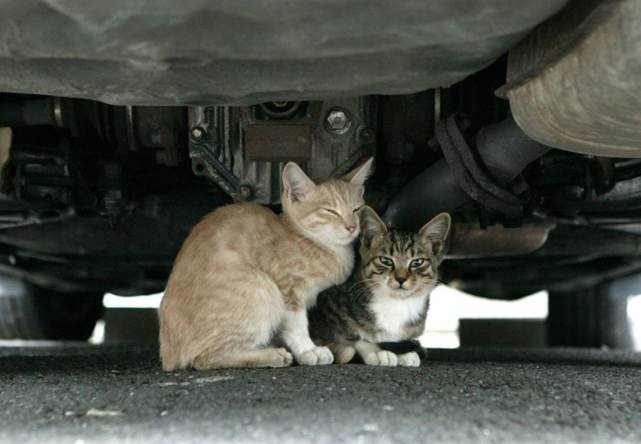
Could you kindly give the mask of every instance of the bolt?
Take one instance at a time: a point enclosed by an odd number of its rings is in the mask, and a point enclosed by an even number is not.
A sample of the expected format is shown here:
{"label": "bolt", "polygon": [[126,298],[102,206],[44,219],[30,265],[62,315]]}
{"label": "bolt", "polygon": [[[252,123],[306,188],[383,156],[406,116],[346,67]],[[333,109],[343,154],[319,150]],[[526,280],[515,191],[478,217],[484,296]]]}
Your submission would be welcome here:
{"label": "bolt", "polygon": [[253,192],[251,186],[247,185],[241,185],[239,188],[238,196],[239,194],[239,199],[243,201],[248,201],[252,198]]}
{"label": "bolt", "polygon": [[191,137],[194,142],[199,142],[203,140],[204,140],[206,132],[201,128],[200,127],[196,127],[191,130]]}
{"label": "bolt", "polygon": [[360,142],[365,145],[372,144],[375,140],[375,135],[374,131],[369,128],[364,128],[360,131],[359,136]]}
{"label": "bolt", "polygon": [[201,159],[193,159],[192,162],[192,168],[195,174],[198,175],[206,175],[206,166],[203,160]]}
{"label": "bolt", "polygon": [[346,111],[336,108],[330,111],[327,117],[326,121],[328,129],[333,132],[340,134],[347,132],[351,124],[349,117]]}

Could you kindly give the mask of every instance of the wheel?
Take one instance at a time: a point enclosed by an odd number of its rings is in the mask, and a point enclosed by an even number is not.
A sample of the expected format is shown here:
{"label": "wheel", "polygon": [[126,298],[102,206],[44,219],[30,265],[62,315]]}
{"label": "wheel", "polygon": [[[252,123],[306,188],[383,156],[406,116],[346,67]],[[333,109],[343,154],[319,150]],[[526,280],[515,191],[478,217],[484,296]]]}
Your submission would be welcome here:
{"label": "wheel", "polygon": [[548,345],[553,346],[580,347],[593,347],[598,348],[605,346],[615,349],[632,349],[634,344],[627,315],[627,297],[641,292],[641,277],[635,276],[624,280],[605,283],[589,288],[573,291],[550,291],[549,296],[547,327]]}
{"label": "wheel", "polygon": [[84,293],[64,293],[47,290],[25,283],[18,279],[2,276],[0,280],[0,339],[82,340],[86,340],[91,336],[97,320],[101,317],[103,309],[102,304],[103,294],[98,292]]}

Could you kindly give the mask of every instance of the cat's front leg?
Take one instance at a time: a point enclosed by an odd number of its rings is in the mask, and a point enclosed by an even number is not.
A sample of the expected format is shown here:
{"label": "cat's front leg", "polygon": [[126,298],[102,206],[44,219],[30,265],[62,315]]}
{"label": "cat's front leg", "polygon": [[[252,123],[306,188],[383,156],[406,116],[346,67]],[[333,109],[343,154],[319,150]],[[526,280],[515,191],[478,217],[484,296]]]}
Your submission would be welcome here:
{"label": "cat's front leg", "polygon": [[380,366],[387,366],[394,367],[398,365],[398,356],[394,353],[386,350],[382,350],[378,345],[364,340],[358,340],[355,345],[356,350],[367,365]]}
{"label": "cat's front leg", "polygon": [[316,346],[311,339],[309,335],[308,326],[307,311],[303,309],[301,310],[287,310],[281,325],[281,329],[282,337],[286,344],[292,352],[296,361],[302,365],[322,365],[331,364],[334,358],[329,348],[322,346]]}

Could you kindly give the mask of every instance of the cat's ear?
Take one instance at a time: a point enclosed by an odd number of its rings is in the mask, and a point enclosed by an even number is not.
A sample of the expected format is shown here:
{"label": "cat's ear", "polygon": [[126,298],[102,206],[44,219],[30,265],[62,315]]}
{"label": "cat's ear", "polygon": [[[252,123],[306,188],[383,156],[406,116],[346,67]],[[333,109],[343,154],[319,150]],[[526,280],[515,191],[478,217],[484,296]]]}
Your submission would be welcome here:
{"label": "cat's ear", "polygon": [[358,188],[363,188],[364,184],[366,180],[370,174],[371,166],[374,158],[370,158],[370,159],[347,174],[341,178],[343,180],[349,182],[356,186]]}
{"label": "cat's ear", "polygon": [[284,196],[292,202],[304,200],[309,193],[314,190],[316,186],[312,180],[305,174],[299,166],[292,162],[288,162],[284,168],[282,176],[282,179],[284,191]]}
{"label": "cat's ear", "polygon": [[442,250],[451,226],[451,218],[449,214],[445,213],[441,213],[435,217],[419,230],[419,236],[426,238],[431,242],[434,255],[438,257]]}
{"label": "cat's ear", "polygon": [[367,248],[370,248],[372,239],[379,235],[387,233],[387,227],[372,208],[364,204],[358,211],[360,220],[362,240],[363,245]]}

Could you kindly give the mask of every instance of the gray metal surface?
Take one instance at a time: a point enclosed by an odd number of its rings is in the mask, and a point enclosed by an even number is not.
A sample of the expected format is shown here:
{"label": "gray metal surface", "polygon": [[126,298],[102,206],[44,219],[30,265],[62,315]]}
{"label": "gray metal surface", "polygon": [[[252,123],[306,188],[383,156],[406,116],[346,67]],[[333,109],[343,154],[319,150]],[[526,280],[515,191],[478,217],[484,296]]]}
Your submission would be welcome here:
{"label": "gray metal surface", "polygon": [[[641,49],[638,44],[641,37],[641,3],[637,0],[619,0],[577,2],[562,15],[540,27],[509,54],[508,83],[501,91],[508,96],[515,120],[528,135],[544,145],[580,153],[613,157],[640,157],[641,121]],[[584,21],[576,23],[578,17]]]}
{"label": "gray metal surface", "polygon": [[[309,157],[303,167],[307,174],[314,178],[339,177],[347,173],[365,157],[373,157],[375,137],[363,138],[364,131],[375,134],[376,116],[371,97],[354,97],[304,104],[308,109],[301,118],[290,120],[258,119],[254,113],[256,107],[190,107],[189,124],[192,129],[192,137],[189,144],[192,167],[195,174],[209,177],[233,198],[263,204],[279,204],[281,195],[281,176],[286,160],[305,160],[295,155],[279,155],[292,150],[292,143],[297,151],[308,151]],[[351,117],[349,125],[337,132],[330,127],[326,120],[337,110],[342,110]],[[291,140],[291,128],[300,128],[306,136],[297,138],[298,142]],[[205,132],[199,137],[194,137],[193,132],[200,129]],[[263,134],[259,137],[253,137],[257,131]],[[246,189],[246,197],[241,194]]]}
{"label": "gray metal surface", "polygon": [[186,0],[180,1],[122,0],[83,2],[72,0],[5,0],[0,7],[0,91],[88,98],[121,105],[152,105],[251,104],[265,101],[344,97],[376,93],[389,94],[408,93],[451,84],[484,67],[513,46],[533,27],[559,10],[568,0],[436,0],[416,2],[345,0]]}
{"label": "gray metal surface", "polygon": [[356,365],[200,372],[162,373],[155,348],[112,347],[57,349],[0,349],[0,443],[199,443],[205,442],[316,443],[595,443],[641,442],[641,354],[570,350],[431,350],[431,360],[419,368],[378,368]]}
{"label": "gray metal surface", "polygon": [[452,232],[449,239],[449,248],[446,255],[447,259],[461,259],[514,256],[531,253],[539,249],[545,244],[551,230],[555,228],[555,223],[528,224],[517,228],[505,228],[500,225],[489,226],[485,229],[481,228],[478,223],[453,223]]}

